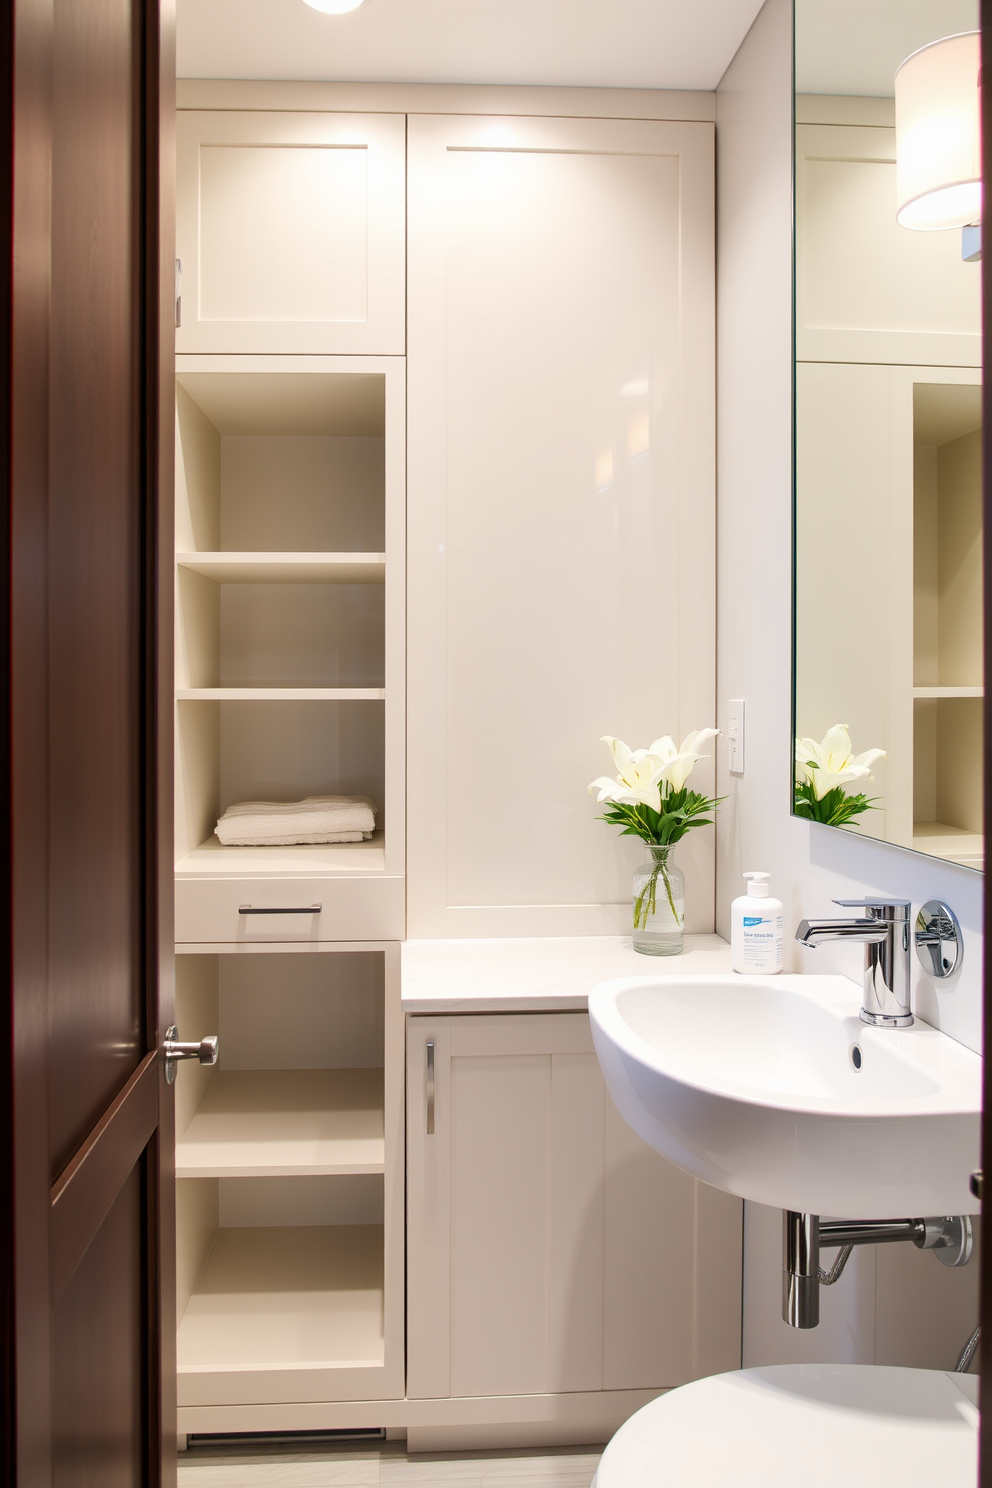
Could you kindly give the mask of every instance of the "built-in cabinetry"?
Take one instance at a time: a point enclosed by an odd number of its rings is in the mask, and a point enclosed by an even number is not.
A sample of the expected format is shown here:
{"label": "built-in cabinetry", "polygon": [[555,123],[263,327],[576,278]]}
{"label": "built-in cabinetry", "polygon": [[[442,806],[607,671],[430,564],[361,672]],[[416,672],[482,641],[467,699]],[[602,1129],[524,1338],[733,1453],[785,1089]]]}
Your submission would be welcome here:
{"label": "built-in cabinetry", "polygon": [[838,720],[848,724],[856,751],[884,745],[888,754],[868,792],[878,798],[879,808],[859,819],[859,831],[979,867],[982,859],[981,438],[981,372],[975,369],[800,362],[796,376],[797,462],[797,716],[801,733],[819,738]]}
{"label": "built-in cabinetry", "polygon": [[[180,357],[177,369],[177,931],[178,942],[300,938],[400,938],[403,932],[404,801],[404,386],[402,361],[387,358],[237,357]],[[289,800],[330,793],[369,795],[378,807],[376,835],[369,842],[287,847],[222,847],[213,832],[219,814],[234,802],[255,799]],[[311,915],[260,917],[238,913],[245,903],[269,908],[318,906]]]}
{"label": "built-in cabinetry", "polygon": [[200,947],[177,956],[176,1009],[180,1027],[217,1029],[221,1052],[217,1067],[180,1066],[176,1086],[178,1361],[181,1430],[209,1430],[216,1408],[332,1400],[388,1399],[402,1396],[404,1384],[403,1276],[402,1049],[397,946],[358,943],[320,946]]}
{"label": "built-in cabinetry", "polygon": [[797,460],[796,713],[799,734],[819,738],[836,722],[848,723],[855,752],[881,746],[887,753],[867,791],[878,807],[857,819],[859,832],[980,868],[984,855],[982,828],[981,405],[980,273],[961,259],[959,234],[906,231],[895,222],[894,133],[890,99],[798,98],[797,102],[796,439]]}
{"label": "built-in cabinetry", "polygon": [[[178,250],[182,274],[177,370],[176,675],[176,868],[177,1022],[183,1034],[220,1033],[217,1069],[181,1068],[177,1088],[177,1182],[180,1430],[265,1429],[258,1412],[302,1409],[312,1402],[393,1401],[404,1396],[403,1061],[397,947],[404,934],[405,785],[405,122],[401,116],[208,111],[180,113]],[[233,803],[335,794],[370,796],[378,811],[372,840],[330,845],[222,846],[213,831],[220,814]]]}
{"label": "built-in cabinetry", "polygon": [[983,734],[982,477],[981,391],[980,375],[962,382],[923,380],[913,385],[914,468],[913,593],[914,674],[913,679],[913,844],[932,854],[981,867],[984,855],[983,796],[984,759]]}
{"label": "built-in cabinetry", "polygon": [[410,1017],[408,1027],[407,1135],[408,1169],[408,1393],[411,1398],[546,1396],[548,1418],[555,1416],[554,1397],[586,1393],[585,1413],[608,1429],[630,1413],[622,1392],[665,1389],[705,1374],[740,1367],[740,1202],[694,1181],[651,1152],[618,1116],[605,1091],[585,1012]]}
{"label": "built-in cabinetry", "polygon": [[[595,117],[561,117],[562,93],[516,93],[517,115],[494,117],[481,93],[452,108],[342,112],[335,91],[285,85],[200,85],[179,118],[178,251],[182,267],[177,373],[177,1018],[182,1036],[220,1033],[217,1070],[182,1067],[178,1087],[180,1430],[229,1432],[367,1426],[409,1429],[414,1444],[600,1440],[662,1387],[739,1362],[740,1208],[677,1174],[633,1139],[606,1101],[583,1012],[448,1018],[435,1025],[436,1135],[424,1134],[423,1019],[411,1033],[408,1328],[404,1336],[404,1081],[397,959],[408,907],[420,935],[588,935],[627,928],[634,848],[597,823],[585,784],[603,770],[601,735],[618,731],[637,743],[713,723],[713,127],[696,95],[679,96],[676,122],[624,117],[629,96],[587,100]],[[373,840],[332,846],[222,847],[212,832],[220,812],[239,800],[368,794],[379,808]],[[684,853],[701,930],[711,929],[712,844],[704,833]]]}

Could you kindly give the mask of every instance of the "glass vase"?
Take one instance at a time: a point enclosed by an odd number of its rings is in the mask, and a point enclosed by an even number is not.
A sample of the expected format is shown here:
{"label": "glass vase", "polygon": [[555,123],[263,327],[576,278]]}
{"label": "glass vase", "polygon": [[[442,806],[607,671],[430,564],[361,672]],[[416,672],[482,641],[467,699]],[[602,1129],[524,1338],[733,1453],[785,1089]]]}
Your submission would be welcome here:
{"label": "glass vase", "polygon": [[683,874],[674,861],[672,847],[646,843],[647,857],[635,873],[633,881],[633,948],[644,955],[673,955],[683,951],[684,904],[685,879]]}

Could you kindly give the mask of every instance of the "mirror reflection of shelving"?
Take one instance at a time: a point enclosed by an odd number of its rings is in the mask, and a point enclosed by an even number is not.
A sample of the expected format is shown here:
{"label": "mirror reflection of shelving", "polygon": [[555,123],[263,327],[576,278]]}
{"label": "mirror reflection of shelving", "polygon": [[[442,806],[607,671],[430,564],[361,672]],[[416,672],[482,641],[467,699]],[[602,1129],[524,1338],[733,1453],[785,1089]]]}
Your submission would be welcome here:
{"label": "mirror reflection of shelving", "polygon": [[180,955],[177,959],[177,1015],[183,1025],[218,1027],[221,1053],[217,1067],[181,1066],[177,1083],[177,1229],[180,1403],[222,1404],[232,1374],[239,1375],[238,1399],[298,1399],[301,1371],[322,1382],[322,1399],[377,1398],[402,1366],[402,1203],[400,1097],[386,1092],[401,1090],[402,1035],[391,947],[318,953]]}
{"label": "mirror reflection of shelving", "polygon": [[978,384],[919,383],[914,386],[914,544],[913,845],[934,855],[982,868],[984,862],[983,813],[983,738],[981,388]]}
{"label": "mirror reflection of shelving", "polygon": [[[177,871],[254,871],[383,871],[388,794],[402,776],[402,756],[386,769],[388,717],[402,721],[402,698],[386,677],[401,678],[402,566],[387,564],[391,509],[403,502],[388,498],[387,370],[350,370],[363,362],[339,358],[184,357],[177,372]],[[377,806],[376,831],[370,842],[279,847],[222,847],[213,832],[218,816],[244,799],[292,800],[331,794],[370,796]]]}

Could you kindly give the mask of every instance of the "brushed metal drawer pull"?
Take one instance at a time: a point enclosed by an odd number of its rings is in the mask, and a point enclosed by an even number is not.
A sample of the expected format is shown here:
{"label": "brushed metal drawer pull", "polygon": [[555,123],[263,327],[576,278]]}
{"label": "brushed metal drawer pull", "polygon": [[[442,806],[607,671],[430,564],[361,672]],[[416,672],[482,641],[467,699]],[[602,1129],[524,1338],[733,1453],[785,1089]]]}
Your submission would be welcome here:
{"label": "brushed metal drawer pull", "polygon": [[433,1040],[427,1040],[426,1045],[426,1062],[427,1114],[426,1130],[428,1135],[433,1135],[435,1131],[435,1046]]}
{"label": "brushed metal drawer pull", "polygon": [[322,910],[322,904],[313,904],[308,906],[286,907],[259,907],[248,904],[242,904],[238,911],[239,915],[299,914],[319,914]]}

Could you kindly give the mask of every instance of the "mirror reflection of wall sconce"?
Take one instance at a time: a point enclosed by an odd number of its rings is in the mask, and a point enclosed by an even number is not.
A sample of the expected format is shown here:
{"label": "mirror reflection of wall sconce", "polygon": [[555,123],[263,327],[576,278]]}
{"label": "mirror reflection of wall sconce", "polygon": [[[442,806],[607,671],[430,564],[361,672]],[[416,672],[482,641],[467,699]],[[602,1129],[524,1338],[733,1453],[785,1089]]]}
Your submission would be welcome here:
{"label": "mirror reflection of wall sconce", "polygon": [[906,228],[926,231],[962,228],[962,255],[968,262],[981,259],[982,190],[980,140],[980,33],[976,31],[938,39],[908,56],[895,73],[897,221]]}

